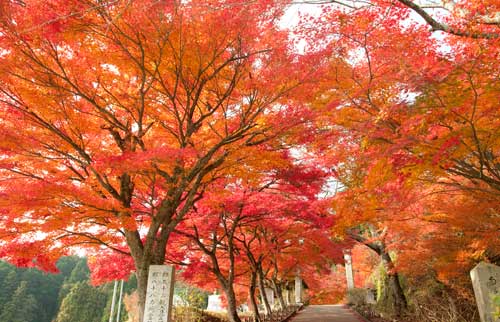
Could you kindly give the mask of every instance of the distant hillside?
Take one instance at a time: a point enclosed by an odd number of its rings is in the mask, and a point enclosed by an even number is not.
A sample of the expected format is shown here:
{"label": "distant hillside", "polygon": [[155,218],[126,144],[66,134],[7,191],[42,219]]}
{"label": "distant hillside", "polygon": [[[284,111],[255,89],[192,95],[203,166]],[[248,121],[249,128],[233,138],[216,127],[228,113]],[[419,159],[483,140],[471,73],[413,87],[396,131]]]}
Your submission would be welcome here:
{"label": "distant hillside", "polygon": [[[112,283],[96,287],[89,285],[89,269],[85,258],[71,256],[62,258],[57,264],[60,274],[48,274],[35,269],[18,268],[5,262],[0,261],[0,283],[3,287],[0,293],[0,321],[5,322],[108,322],[113,289]],[[135,287],[135,280],[125,283],[124,291],[129,294]],[[126,321],[127,314],[122,304],[121,321]]]}

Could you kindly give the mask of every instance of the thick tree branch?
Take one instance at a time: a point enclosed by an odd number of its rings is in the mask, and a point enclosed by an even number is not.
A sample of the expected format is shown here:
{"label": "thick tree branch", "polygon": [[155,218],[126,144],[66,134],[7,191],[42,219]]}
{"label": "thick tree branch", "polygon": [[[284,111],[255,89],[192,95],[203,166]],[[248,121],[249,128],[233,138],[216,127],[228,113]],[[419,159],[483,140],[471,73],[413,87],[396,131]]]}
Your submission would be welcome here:
{"label": "thick tree branch", "polygon": [[430,25],[433,31],[441,31],[461,37],[474,38],[494,39],[500,37],[500,33],[475,32],[471,32],[462,30],[458,30],[444,23],[439,22],[426,12],[424,8],[410,0],[397,0],[402,4],[410,8],[414,11],[424,19],[426,23]]}

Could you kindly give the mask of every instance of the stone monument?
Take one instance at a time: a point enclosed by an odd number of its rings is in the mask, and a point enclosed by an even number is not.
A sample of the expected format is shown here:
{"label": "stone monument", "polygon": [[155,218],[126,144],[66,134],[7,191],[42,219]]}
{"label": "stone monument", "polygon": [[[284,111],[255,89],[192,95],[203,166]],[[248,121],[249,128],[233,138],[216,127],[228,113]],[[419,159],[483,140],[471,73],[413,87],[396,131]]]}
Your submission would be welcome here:
{"label": "stone monument", "polygon": [[265,288],[265,291],[266,297],[271,307],[273,307],[275,303],[274,298],[274,290],[270,288]]}
{"label": "stone monument", "polygon": [[354,281],[352,263],[352,258],[350,254],[348,253],[344,253],[345,264],[345,268],[347,283],[347,288],[348,290],[354,288]]}
{"label": "stone monument", "polygon": [[210,311],[223,311],[221,298],[220,295],[216,294],[216,292],[213,293],[215,294],[209,295],[208,300],[207,310]]}
{"label": "stone monument", "polygon": [[167,265],[151,265],[149,268],[148,282],[144,315],[144,322],[171,322],[171,317],[174,284],[174,270],[173,266]]}
{"label": "stone monument", "polygon": [[367,289],[365,300],[367,304],[376,304],[376,290],[371,289]]}
{"label": "stone monument", "polygon": [[295,277],[295,303],[300,304],[302,303],[302,281],[301,277],[297,274]]}
{"label": "stone monument", "polygon": [[482,262],[472,269],[470,273],[477,304],[480,316],[482,322],[500,322],[500,318],[495,317],[494,311],[496,309],[492,301],[494,296],[500,296],[500,267],[492,264]]}

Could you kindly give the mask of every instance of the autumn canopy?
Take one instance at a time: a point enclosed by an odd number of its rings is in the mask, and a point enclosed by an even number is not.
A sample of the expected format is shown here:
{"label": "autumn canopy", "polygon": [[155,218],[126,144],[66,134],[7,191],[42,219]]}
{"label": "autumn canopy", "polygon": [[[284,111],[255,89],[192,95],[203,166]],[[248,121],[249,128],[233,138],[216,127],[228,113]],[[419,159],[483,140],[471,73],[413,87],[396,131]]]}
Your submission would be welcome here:
{"label": "autumn canopy", "polygon": [[[84,248],[91,259],[96,282],[126,277],[133,271],[138,280],[139,312],[143,310],[149,264],[177,264],[186,280],[206,289],[221,288],[226,296],[231,321],[238,321],[236,305],[248,301],[256,309],[256,288],[273,287],[283,307],[282,290],[297,273],[309,283],[312,298],[327,302],[341,297],[335,263],[341,263],[342,253],[357,244],[361,288],[380,262],[385,272],[386,294],[396,315],[409,309],[410,286],[425,280],[435,281],[469,304],[473,299],[467,271],[481,260],[500,263],[500,116],[499,47],[500,5],[495,1],[424,1],[320,1],[288,22],[299,4],[294,1],[184,1],[2,0],[0,10],[0,257],[20,266],[33,266],[55,272],[55,262],[62,256]],[[406,290],[398,283],[402,274],[408,281]],[[327,288],[337,287],[338,293],[329,293]]]}

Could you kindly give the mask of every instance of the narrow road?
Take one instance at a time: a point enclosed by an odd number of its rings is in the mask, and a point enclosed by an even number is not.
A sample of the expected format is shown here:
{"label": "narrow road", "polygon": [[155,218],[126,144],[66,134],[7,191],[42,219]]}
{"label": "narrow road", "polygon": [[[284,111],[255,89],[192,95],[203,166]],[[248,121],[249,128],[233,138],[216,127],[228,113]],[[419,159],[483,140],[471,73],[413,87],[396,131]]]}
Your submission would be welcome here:
{"label": "narrow road", "polygon": [[358,322],[365,321],[342,305],[312,305],[307,307],[303,310],[298,313],[295,317],[291,319],[291,322]]}

